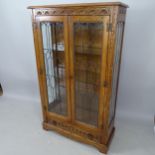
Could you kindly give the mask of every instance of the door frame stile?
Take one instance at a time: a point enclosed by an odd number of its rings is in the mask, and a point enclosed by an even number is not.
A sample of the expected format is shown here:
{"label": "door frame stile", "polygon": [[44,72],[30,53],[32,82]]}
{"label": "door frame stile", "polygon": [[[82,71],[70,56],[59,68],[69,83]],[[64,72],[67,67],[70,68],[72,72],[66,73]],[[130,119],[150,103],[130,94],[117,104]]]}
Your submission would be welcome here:
{"label": "door frame stile", "polygon": [[67,104],[68,112],[69,120],[67,121],[71,122],[72,119],[71,106],[72,108],[71,104],[70,91],[70,84],[69,73],[70,75],[69,66],[69,60],[70,62],[69,55],[69,46],[68,37],[69,39],[68,31],[69,33],[68,24],[68,17],[66,16],[64,16],[65,21],[64,22],[64,34],[65,50],[65,71],[66,83],[67,99]]}
{"label": "door frame stile", "polygon": [[69,46],[70,44],[69,49],[69,54],[70,62],[69,73],[70,89],[70,97],[71,105],[70,103],[71,107],[71,120],[72,124],[74,124],[75,114],[75,107],[74,102],[75,102],[74,100],[75,96],[74,94],[75,90],[74,81],[75,83],[74,78],[74,64],[73,66],[74,62],[74,58],[73,49],[74,49],[73,42],[73,24],[72,20],[73,16],[69,16],[68,19],[68,27],[70,31],[69,34],[68,40],[69,40],[68,42],[70,43]]}
{"label": "door frame stile", "polygon": [[108,25],[110,21],[110,20],[109,16],[104,16],[103,22],[104,26],[103,31],[103,41],[101,62],[101,72],[100,83],[99,104],[99,112],[98,119],[99,125],[97,126],[101,129],[102,133],[101,135],[102,139],[101,137],[101,142],[104,143],[105,141],[105,137],[104,139],[103,135],[105,135],[105,130],[104,130],[105,128],[104,123],[105,119],[104,114],[107,113],[106,108],[106,104],[107,90],[108,84],[106,80],[107,68],[107,62],[108,46],[109,32],[107,31],[108,29]]}
{"label": "door frame stile", "polygon": [[101,63],[102,61],[101,65],[101,69],[100,84],[100,94],[99,109],[99,118],[98,116],[99,128],[101,128],[102,130],[103,126],[103,117],[104,101],[105,96],[106,98],[105,90],[107,86],[106,77],[106,71],[107,67],[106,69],[107,60],[108,44],[108,40],[109,34],[107,30],[107,26],[109,22],[109,16],[105,16],[103,20],[103,26],[104,24],[103,33],[103,39],[102,48]]}

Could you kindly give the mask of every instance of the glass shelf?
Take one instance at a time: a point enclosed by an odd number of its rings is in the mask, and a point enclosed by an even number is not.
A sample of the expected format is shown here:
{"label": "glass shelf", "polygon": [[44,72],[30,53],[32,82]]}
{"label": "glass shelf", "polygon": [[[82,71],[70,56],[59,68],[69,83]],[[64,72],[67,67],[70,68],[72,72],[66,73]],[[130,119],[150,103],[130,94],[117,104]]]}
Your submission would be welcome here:
{"label": "glass shelf", "polygon": [[93,56],[91,55],[96,56],[101,56],[100,53],[100,52],[102,49],[103,48],[95,47],[91,47],[83,46],[77,45],[79,46],[76,45],[74,46],[75,50],[75,54],[82,54],[82,55],[86,54],[88,56]]}

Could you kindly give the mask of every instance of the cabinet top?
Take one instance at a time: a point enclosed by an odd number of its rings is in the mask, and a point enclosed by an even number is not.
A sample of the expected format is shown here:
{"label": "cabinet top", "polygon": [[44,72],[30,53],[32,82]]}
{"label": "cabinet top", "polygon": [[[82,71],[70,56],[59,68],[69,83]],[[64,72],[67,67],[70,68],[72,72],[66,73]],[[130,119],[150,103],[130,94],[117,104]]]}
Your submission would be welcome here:
{"label": "cabinet top", "polygon": [[65,4],[53,5],[49,5],[35,6],[29,6],[28,9],[32,9],[47,8],[60,8],[58,7],[62,8],[75,7],[81,7],[96,6],[122,6],[128,8],[128,5],[125,4],[121,2],[104,2],[100,3],[85,3],[71,4]]}

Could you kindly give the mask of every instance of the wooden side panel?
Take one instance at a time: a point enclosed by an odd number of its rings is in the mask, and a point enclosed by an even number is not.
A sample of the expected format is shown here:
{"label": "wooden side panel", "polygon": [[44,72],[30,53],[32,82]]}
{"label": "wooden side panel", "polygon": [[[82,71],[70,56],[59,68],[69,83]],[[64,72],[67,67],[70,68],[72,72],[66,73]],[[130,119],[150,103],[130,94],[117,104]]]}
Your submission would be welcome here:
{"label": "wooden side panel", "polygon": [[109,104],[110,106],[109,123],[109,132],[111,132],[114,125],[114,122],[116,110],[117,103],[116,105],[117,99],[118,86],[119,80],[119,76],[121,60],[122,52],[123,43],[124,33],[125,24],[126,14],[126,8],[124,7],[119,7],[118,10],[117,16],[116,31],[116,35],[115,50],[115,54],[113,66],[113,71],[115,70],[116,70],[115,73],[113,72],[113,79],[112,83],[114,88],[112,88],[112,92],[113,91],[111,95],[111,99]]}
{"label": "wooden side panel", "polygon": [[[120,61],[122,46],[122,44],[123,28],[118,27],[117,24],[119,22],[124,22],[125,18],[126,9],[122,7],[117,6],[113,6],[110,22],[112,24],[111,29],[109,33],[108,45],[107,64],[106,78],[107,84],[108,85],[106,90],[105,91],[106,97],[104,101],[105,103],[103,120],[104,122],[104,135],[102,139],[104,141],[102,142],[107,144],[109,140],[108,140],[113,130],[114,126],[114,120],[116,104],[115,105],[117,90],[118,80]],[[112,117],[111,120],[111,124],[109,123],[110,117]],[[116,61],[117,61],[117,65],[115,65]],[[114,101],[111,102],[112,98]],[[115,50],[117,47],[117,51]],[[116,57],[117,60],[115,60]]]}
{"label": "wooden side panel", "polygon": [[114,127],[114,123],[116,107],[117,93],[119,77],[120,65],[121,61],[121,57],[123,41],[124,28],[125,24],[126,8],[122,7],[114,7],[112,16],[111,20],[113,24],[113,26],[111,34],[109,40],[109,50],[108,55],[109,53],[108,60],[108,68],[107,79],[109,82],[109,88],[107,96],[108,111],[106,117],[106,132],[108,136],[107,139],[110,137],[111,133],[112,132]]}
{"label": "wooden side panel", "polygon": [[121,55],[122,37],[123,38],[124,23],[123,22],[119,22],[118,24],[117,22],[116,33],[116,38],[115,49],[114,58],[113,67],[112,86],[112,90],[111,99],[109,105],[110,103],[110,108],[109,123],[110,124],[114,118],[115,111],[116,99],[117,87],[119,72],[119,67]]}
{"label": "wooden side panel", "polygon": [[109,111],[109,105],[111,90],[112,73],[112,69],[114,53],[115,35],[116,22],[117,20],[118,7],[112,7],[112,13],[110,17],[109,23],[111,24],[111,29],[109,30],[108,43],[108,50],[107,55],[106,70],[105,79],[106,83],[106,87],[104,92],[105,96],[104,100],[103,117],[103,131],[104,129],[102,140],[101,138],[101,142],[106,145],[109,139],[110,134],[109,129]]}

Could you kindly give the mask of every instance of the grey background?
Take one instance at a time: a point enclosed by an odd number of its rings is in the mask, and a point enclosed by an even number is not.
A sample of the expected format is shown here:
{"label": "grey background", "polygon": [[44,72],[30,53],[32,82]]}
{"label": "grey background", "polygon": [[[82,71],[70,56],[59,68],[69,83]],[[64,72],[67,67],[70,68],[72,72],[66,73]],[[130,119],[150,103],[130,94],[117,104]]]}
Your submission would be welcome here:
{"label": "grey background", "polygon": [[[124,42],[119,87],[117,112],[117,116],[125,117],[129,117],[133,119],[146,120],[153,123],[153,118],[155,111],[155,41],[155,4],[155,0],[123,0],[121,1],[127,3],[130,7],[127,12],[126,24]],[[60,3],[104,2],[102,0],[98,1],[92,0],[87,1],[85,0],[59,0],[55,1],[49,0],[40,0],[30,1],[16,0],[12,1],[8,0],[0,0],[0,82],[2,83],[4,91],[4,96],[19,98],[36,101],[40,100],[38,82],[36,68],[32,28],[31,23],[31,11],[26,9],[27,6],[32,5],[36,5]],[[21,104],[25,104],[23,101]]]}

